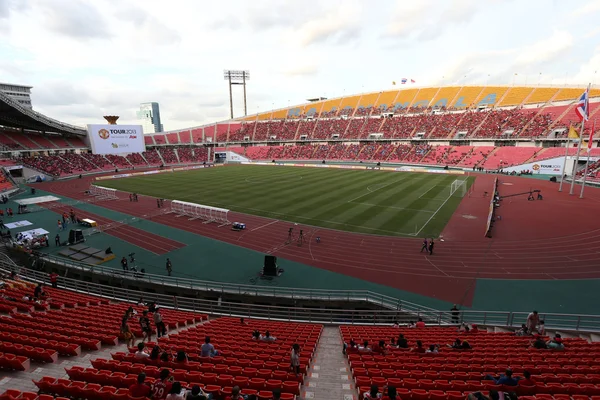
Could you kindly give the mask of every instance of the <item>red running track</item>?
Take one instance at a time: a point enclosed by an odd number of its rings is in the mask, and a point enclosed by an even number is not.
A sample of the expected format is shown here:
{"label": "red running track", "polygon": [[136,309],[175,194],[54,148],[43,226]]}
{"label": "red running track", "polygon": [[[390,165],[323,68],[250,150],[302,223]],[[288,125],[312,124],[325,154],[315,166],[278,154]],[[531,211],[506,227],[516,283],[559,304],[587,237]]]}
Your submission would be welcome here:
{"label": "red running track", "polygon": [[[127,225],[122,225],[106,230],[105,233],[158,255],[162,255],[186,246],[186,244],[179,242]],[[97,222],[99,227],[100,226],[116,222],[109,219],[75,207],[64,206],[52,208],[53,211],[61,215],[66,212],[68,214],[72,209],[79,218],[84,219],[85,218],[93,220]],[[48,205],[57,203],[47,203]]]}
{"label": "red running track", "polygon": [[[499,176],[501,195],[523,192],[532,189],[540,189],[544,195],[544,201],[527,201],[527,196],[504,199],[499,210],[502,220],[496,223],[493,239],[484,238],[485,222],[490,199],[483,196],[484,191],[491,192],[494,175],[477,175],[476,181],[471,195],[464,198],[446,227],[431,256],[419,253],[422,238],[400,238],[359,234],[309,226],[298,226],[296,230],[303,229],[307,241],[301,248],[295,244],[285,244],[290,223],[266,218],[232,212],[230,218],[247,223],[247,231],[240,232],[166,215],[152,218],[156,222],[219,240],[357,278],[446,301],[471,306],[477,279],[587,279],[600,277],[600,219],[597,212],[600,201],[600,189],[586,188],[586,199],[568,195],[568,186],[566,192],[557,192],[558,184],[529,178]],[[92,178],[37,184],[41,189],[81,200]],[[126,200],[101,203],[102,207],[141,217],[156,208],[155,198],[140,196],[140,203],[132,203]],[[321,237],[321,244],[315,241],[316,236]]]}

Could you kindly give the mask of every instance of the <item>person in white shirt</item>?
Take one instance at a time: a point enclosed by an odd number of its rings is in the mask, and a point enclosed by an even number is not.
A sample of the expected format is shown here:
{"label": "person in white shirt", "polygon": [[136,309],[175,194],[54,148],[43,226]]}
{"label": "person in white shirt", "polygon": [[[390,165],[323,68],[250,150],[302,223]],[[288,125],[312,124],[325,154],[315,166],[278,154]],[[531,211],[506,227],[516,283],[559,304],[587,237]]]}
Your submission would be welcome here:
{"label": "person in white shirt", "polygon": [[439,353],[439,346],[437,345],[430,345],[429,349],[425,351],[427,352],[425,353],[430,353],[435,354]]}
{"label": "person in white shirt", "polygon": [[144,351],[145,347],[144,343],[142,342],[137,345],[138,350],[135,354],[135,358],[137,359],[141,359],[148,358],[149,356],[149,354]]}
{"label": "person in white shirt", "polygon": [[299,344],[293,344],[291,353],[290,358],[291,366],[292,370],[295,375],[299,375],[300,373],[300,362],[299,358],[300,354],[300,348]]}
{"label": "person in white shirt", "polygon": [[526,324],[527,328],[527,330],[531,333],[535,331],[537,326],[539,323],[539,317],[538,312],[534,310],[533,312],[528,315]]}

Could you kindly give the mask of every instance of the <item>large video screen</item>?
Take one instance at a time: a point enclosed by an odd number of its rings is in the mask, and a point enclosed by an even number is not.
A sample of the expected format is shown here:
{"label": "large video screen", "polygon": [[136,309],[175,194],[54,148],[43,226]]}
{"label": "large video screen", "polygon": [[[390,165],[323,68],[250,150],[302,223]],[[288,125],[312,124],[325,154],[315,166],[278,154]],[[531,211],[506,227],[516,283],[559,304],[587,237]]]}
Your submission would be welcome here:
{"label": "large video screen", "polygon": [[132,153],[145,152],[145,144],[143,134],[143,130],[141,125],[108,125],[92,124],[87,126],[88,136],[93,154],[109,154]]}

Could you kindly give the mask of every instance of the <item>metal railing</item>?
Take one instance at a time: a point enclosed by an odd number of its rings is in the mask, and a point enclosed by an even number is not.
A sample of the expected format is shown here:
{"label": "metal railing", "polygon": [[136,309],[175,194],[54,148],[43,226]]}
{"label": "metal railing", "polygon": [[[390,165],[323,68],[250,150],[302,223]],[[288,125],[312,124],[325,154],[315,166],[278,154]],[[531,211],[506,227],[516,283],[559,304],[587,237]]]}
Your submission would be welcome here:
{"label": "metal railing", "polygon": [[[403,302],[397,310],[365,310],[321,308],[286,307],[190,298],[158,294],[150,294],[137,290],[132,290],[61,277],[58,284],[62,288],[119,301],[138,302],[141,297],[146,301],[155,301],[163,307],[185,310],[219,316],[249,317],[285,321],[297,321],[330,324],[367,324],[390,325],[394,323],[406,324],[421,318],[429,325],[451,326],[465,322],[482,326],[504,327],[510,329],[517,329],[526,321],[528,313],[521,312],[461,310],[456,318],[450,312],[430,309],[426,310],[415,309]],[[600,332],[600,315],[585,315],[540,313],[540,318],[545,320],[545,325],[548,330],[595,333]],[[44,282],[49,279],[46,273],[11,265],[0,259],[0,272],[6,273],[16,269],[20,277],[35,282]]]}
{"label": "metal railing", "polygon": [[392,310],[410,310],[414,312],[437,312],[437,310],[417,304],[401,300],[397,298],[365,290],[348,290],[314,289],[286,287],[227,283],[144,273],[128,271],[99,265],[95,265],[42,253],[37,253],[40,259],[68,268],[75,271],[88,272],[109,277],[147,283],[207,292],[214,294],[223,293],[248,296],[259,296],[279,298],[298,299],[324,301],[363,301]]}

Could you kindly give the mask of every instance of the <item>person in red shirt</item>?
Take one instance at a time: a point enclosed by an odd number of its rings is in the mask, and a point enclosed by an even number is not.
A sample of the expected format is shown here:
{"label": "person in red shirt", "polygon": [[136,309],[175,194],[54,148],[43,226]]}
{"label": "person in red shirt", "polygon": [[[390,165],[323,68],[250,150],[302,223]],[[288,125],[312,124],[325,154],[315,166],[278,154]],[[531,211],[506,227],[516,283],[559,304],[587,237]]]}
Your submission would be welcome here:
{"label": "person in red shirt", "polygon": [[153,383],[151,390],[151,398],[154,400],[165,400],[167,396],[171,390],[173,382],[173,378],[169,376],[171,372],[167,369],[162,369],[160,373],[160,378]]}
{"label": "person in red shirt", "polygon": [[425,326],[425,324],[422,318],[419,318],[417,324],[416,322],[416,327],[419,328],[424,328]]}
{"label": "person in red shirt", "polygon": [[417,353],[425,353],[426,351],[425,347],[423,345],[422,341],[418,340],[416,342],[417,347],[416,348],[412,348],[411,351],[413,351]]}
{"label": "person in red shirt", "polygon": [[49,276],[51,282],[52,288],[57,288],[57,282],[59,275],[55,272],[53,271]]}
{"label": "person in red shirt", "polygon": [[518,382],[518,386],[535,386],[536,384],[535,380],[531,379],[531,375],[529,371],[524,371],[523,374],[523,378],[519,379]]}
{"label": "person in red shirt", "polygon": [[137,379],[137,383],[130,386],[129,389],[129,393],[131,397],[148,397],[151,390],[150,386],[145,383],[146,375],[145,373],[139,373]]}

